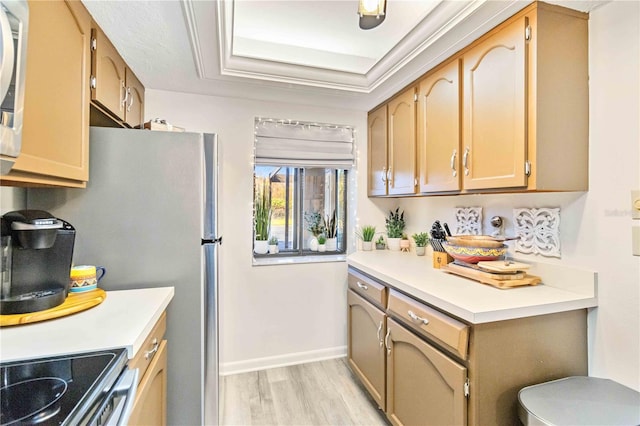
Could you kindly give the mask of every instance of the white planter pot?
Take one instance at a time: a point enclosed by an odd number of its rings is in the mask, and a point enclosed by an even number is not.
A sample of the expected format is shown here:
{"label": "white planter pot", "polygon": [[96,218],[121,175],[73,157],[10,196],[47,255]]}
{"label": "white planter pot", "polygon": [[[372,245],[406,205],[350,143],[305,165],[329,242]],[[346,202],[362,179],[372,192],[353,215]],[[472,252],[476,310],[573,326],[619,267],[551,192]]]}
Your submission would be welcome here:
{"label": "white planter pot", "polygon": [[337,238],[327,238],[326,241],[325,246],[326,244],[326,251],[336,251],[337,249]]}
{"label": "white planter pot", "polygon": [[276,245],[269,245],[268,248],[270,254],[274,254],[278,253],[278,246]]}
{"label": "white planter pot", "polygon": [[426,252],[426,247],[420,247],[416,246],[416,254],[419,256],[424,256]]}
{"label": "white planter pot", "polygon": [[308,244],[309,246],[309,250],[314,251],[318,251],[318,242],[316,237],[311,237]]}
{"label": "white planter pot", "polygon": [[389,250],[394,251],[400,251],[400,244],[401,238],[387,238],[387,246]]}
{"label": "white planter pot", "polygon": [[373,242],[371,241],[363,241],[362,244],[362,250],[365,251],[370,251],[372,250]]}
{"label": "white planter pot", "polygon": [[257,254],[267,254],[269,250],[268,240],[255,240],[254,243],[254,252]]}
{"label": "white planter pot", "polygon": [[318,252],[325,252],[326,250],[326,244],[318,244],[317,249]]}

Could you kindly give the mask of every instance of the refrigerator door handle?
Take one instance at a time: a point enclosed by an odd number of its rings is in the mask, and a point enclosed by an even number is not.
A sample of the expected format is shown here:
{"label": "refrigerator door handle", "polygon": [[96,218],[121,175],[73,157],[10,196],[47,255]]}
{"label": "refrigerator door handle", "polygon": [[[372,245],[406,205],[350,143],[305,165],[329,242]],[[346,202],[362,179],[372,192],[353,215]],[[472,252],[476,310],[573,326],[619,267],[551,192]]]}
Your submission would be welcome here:
{"label": "refrigerator door handle", "polygon": [[201,245],[210,244],[218,244],[222,245],[222,236],[219,237],[211,239],[201,239]]}

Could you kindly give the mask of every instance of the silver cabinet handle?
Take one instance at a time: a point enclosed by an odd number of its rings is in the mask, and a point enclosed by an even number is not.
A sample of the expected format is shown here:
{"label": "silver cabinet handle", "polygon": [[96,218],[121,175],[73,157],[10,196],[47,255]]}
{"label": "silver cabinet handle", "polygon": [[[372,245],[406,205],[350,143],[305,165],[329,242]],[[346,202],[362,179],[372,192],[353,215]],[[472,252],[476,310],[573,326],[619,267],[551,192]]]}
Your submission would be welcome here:
{"label": "silver cabinet handle", "polygon": [[129,86],[127,89],[127,97],[130,97],[130,100],[128,105],[127,106],[127,112],[130,112],[132,106],[134,101],[134,98],[132,94],[131,93],[131,89]]}
{"label": "silver cabinet handle", "polygon": [[452,173],[453,177],[457,176],[457,169],[455,161],[457,156],[457,150],[454,149],[450,160],[450,166],[453,172]]}
{"label": "silver cabinet handle", "polygon": [[159,343],[157,338],[154,338],[152,342],[153,347],[152,348],[151,350],[147,351],[145,351],[144,356],[145,359],[148,360],[157,352],[159,347]]}
{"label": "silver cabinet handle", "polygon": [[367,290],[368,288],[368,286],[364,284],[360,283],[362,282],[357,281],[356,284],[360,289]]}
{"label": "silver cabinet handle", "polygon": [[383,326],[383,321],[380,321],[379,326],[377,330],[377,338],[379,342],[379,346],[382,347],[384,343],[382,337],[381,338],[381,333]]}
{"label": "silver cabinet handle", "polygon": [[126,89],[124,80],[121,80],[121,98],[120,103],[121,103],[120,107],[123,108],[126,106],[127,101],[128,97],[127,88]]}
{"label": "silver cabinet handle", "polygon": [[381,179],[383,183],[386,183],[387,181],[387,171],[386,167],[383,167],[382,172],[382,177]]}
{"label": "silver cabinet handle", "polygon": [[413,311],[409,310],[408,312],[408,316],[413,320],[419,322],[420,322],[424,325],[428,325],[429,323],[428,319],[420,317],[421,316],[416,315]]}
{"label": "silver cabinet handle", "polygon": [[392,174],[392,168],[390,167],[387,171],[387,182],[389,182],[393,183]]}
{"label": "silver cabinet handle", "polygon": [[463,159],[463,166],[465,170],[465,175],[469,175],[468,158],[468,157],[470,150],[468,147],[466,147],[464,152]]}
{"label": "silver cabinet handle", "polygon": [[389,339],[391,330],[390,328],[387,328],[387,330],[384,341],[385,345],[385,346],[387,349],[387,355],[390,355],[391,353],[391,347],[390,347],[388,339]]}

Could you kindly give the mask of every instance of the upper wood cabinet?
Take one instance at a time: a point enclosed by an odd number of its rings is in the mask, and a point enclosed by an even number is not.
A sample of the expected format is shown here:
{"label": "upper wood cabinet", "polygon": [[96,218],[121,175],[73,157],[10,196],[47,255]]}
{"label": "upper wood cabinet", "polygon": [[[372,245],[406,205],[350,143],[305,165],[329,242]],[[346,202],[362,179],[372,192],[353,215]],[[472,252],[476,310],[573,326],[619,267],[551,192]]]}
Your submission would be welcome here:
{"label": "upper wood cabinet", "polygon": [[[427,74],[418,83],[418,103],[415,126],[409,118],[408,95],[414,86],[388,102],[389,174],[389,195],[393,184],[397,187],[395,194],[409,194],[408,174],[410,146],[399,133],[407,133],[417,126],[418,193],[522,191],[583,191],[588,189],[588,15],[558,6],[535,2],[492,30]],[[393,155],[399,150],[408,156]],[[392,164],[399,157],[401,164]]]}
{"label": "upper wood cabinet", "polygon": [[396,195],[411,194],[415,193],[416,183],[415,163],[416,159],[415,88],[410,88],[389,102],[387,106],[388,120],[388,195]]}
{"label": "upper wood cabinet", "polygon": [[587,14],[543,3],[535,3],[488,34],[463,55],[464,101],[462,154],[464,189],[473,190],[510,188],[534,191],[571,191],[588,189],[588,25]]}
{"label": "upper wood cabinet", "polygon": [[460,71],[459,60],[454,60],[429,75],[419,83],[418,92],[417,117],[417,130],[419,185],[419,192],[432,192],[457,191],[461,189],[460,182],[460,100],[461,88],[459,75]]}
{"label": "upper wood cabinet", "polygon": [[368,118],[368,196],[380,196],[387,195],[387,160],[388,156],[387,143],[387,106],[386,104],[369,113]]}
{"label": "upper wood cabinet", "polygon": [[23,185],[27,186],[46,185],[76,187],[84,187],[88,178],[89,93],[90,57],[89,47],[91,26],[91,16],[79,1],[29,1],[29,29],[27,53],[22,144],[21,152],[10,173],[2,178],[2,185]]}
{"label": "upper wood cabinet", "polygon": [[144,123],[144,87],[132,71],[128,67],[116,49],[101,29],[94,24],[92,31],[91,54],[91,101],[100,108],[102,112],[106,113],[125,126],[135,127]]}

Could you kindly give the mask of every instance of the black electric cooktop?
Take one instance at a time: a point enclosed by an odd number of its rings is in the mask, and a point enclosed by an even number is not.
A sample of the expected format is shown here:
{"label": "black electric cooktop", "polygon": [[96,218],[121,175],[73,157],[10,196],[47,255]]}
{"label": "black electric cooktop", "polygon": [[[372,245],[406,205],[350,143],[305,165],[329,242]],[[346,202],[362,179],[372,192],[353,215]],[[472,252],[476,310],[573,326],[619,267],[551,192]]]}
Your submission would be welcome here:
{"label": "black electric cooktop", "polygon": [[104,390],[110,387],[126,366],[127,358],[125,349],[110,350],[0,364],[0,426],[11,425],[79,425],[94,411],[103,398]]}

